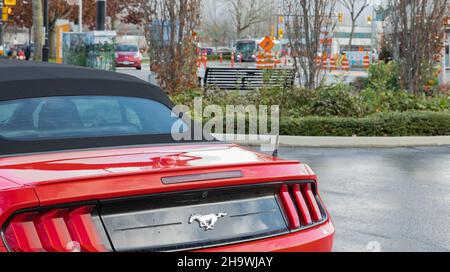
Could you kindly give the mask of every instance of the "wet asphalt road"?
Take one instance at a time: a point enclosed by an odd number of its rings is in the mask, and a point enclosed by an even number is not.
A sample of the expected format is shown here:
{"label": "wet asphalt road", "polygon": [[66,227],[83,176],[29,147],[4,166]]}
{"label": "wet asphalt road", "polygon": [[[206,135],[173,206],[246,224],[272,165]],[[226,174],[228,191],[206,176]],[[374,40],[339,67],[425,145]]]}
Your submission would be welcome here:
{"label": "wet asphalt road", "polygon": [[333,149],[281,148],[280,157],[299,160],[310,165],[319,176],[319,189],[336,227],[335,251],[370,251],[374,250],[389,251],[450,251],[450,147],[430,148],[361,149]]}

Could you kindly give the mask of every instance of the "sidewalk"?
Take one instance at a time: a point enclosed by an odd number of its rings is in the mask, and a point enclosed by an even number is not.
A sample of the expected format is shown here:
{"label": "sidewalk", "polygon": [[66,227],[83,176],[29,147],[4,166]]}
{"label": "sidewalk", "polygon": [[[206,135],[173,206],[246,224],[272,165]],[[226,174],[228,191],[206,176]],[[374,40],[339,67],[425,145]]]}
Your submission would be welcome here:
{"label": "sidewalk", "polygon": [[[343,148],[374,148],[397,147],[437,146],[450,146],[450,136],[420,137],[317,137],[295,136],[280,136],[279,141],[280,146],[289,147],[302,147]],[[243,140],[232,140],[231,142],[242,145],[255,146],[270,143],[266,140],[251,140],[251,136],[247,135],[243,136],[239,135]],[[238,135],[226,135],[227,139],[237,138]],[[225,135],[214,135],[219,139],[223,140]]]}

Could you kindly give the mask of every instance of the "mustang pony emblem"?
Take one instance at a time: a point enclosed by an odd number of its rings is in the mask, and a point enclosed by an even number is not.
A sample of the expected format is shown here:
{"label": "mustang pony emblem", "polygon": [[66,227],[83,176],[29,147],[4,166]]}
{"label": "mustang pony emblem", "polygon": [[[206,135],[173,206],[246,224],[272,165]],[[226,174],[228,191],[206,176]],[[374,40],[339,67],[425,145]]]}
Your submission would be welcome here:
{"label": "mustang pony emblem", "polygon": [[199,223],[200,227],[205,229],[205,231],[211,230],[213,229],[215,224],[218,220],[219,218],[224,217],[228,214],[224,213],[217,213],[219,214],[215,214],[203,215],[197,214],[191,215],[190,219],[189,220],[189,224],[191,224],[195,221],[197,221]]}

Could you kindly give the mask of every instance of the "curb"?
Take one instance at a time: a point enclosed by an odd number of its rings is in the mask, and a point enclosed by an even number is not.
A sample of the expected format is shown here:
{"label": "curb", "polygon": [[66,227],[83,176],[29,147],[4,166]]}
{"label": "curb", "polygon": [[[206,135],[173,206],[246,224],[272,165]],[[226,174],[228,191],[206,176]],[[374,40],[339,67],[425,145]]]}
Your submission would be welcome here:
{"label": "curb", "polygon": [[[375,148],[398,147],[421,147],[444,146],[450,146],[450,136],[415,137],[319,137],[297,136],[280,136],[279,141],[280,146],[285,147],[306,147],[329,148]],[[239,145],[256,146],[270,143],[270,140],[259,140],[261,137],[248,135],[215,135],[218,139],[228,141]]]}

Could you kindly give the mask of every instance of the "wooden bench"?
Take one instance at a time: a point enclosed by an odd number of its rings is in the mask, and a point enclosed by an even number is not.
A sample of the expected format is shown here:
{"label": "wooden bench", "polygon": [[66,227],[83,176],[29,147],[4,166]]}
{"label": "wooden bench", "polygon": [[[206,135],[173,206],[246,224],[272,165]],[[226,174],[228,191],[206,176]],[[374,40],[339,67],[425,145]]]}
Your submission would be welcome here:
{"label": "wooden bench", "polygon": [[203,86],[206,88],[218,88],[224,90],[250,90],[259,89],[263,87],[291,87],[294,85],[295,73],[293,69],[267,69],[245,68],[216,68],[208,67],[205,72],[205,75],[203,79]]}

